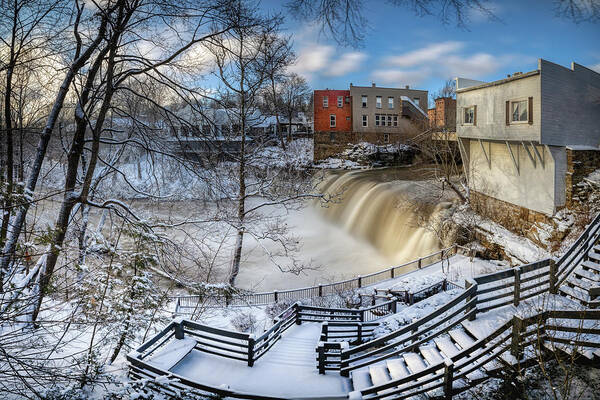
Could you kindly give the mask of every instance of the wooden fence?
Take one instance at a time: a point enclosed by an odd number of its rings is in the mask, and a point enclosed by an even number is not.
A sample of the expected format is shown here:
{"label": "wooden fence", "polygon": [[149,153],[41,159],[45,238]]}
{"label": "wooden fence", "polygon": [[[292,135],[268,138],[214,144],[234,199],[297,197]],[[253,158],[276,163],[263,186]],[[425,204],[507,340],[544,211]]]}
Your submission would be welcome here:
{"label": "wooden fence", "polygon": [[471,250],[457,244],[447,248],[401,265],[392,267],[366,275],[362,275],[346,280],[309,287],[295,289],[256,293],[237,293],[230,295],[223,294],[206,296],[196,295],[181,296],[175,297],[175,315],[194,315],[200,310],[205,308],[231,306],[266,305],[281,302],[293,302],[308,299],[331,296],[372,285],[390,279],[397,277],[408,269],[420,269],[449,258],[461,251],[469,253]]}

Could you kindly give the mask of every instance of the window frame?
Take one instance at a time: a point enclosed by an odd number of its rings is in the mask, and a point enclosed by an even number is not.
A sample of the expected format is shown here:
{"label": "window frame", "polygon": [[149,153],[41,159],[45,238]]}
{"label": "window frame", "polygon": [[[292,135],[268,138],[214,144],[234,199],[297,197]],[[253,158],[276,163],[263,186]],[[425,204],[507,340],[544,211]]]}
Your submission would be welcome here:
{"label": "window frame", "polygon": [[368,96],[366,95],[361,95],[361,100],[362,108],[367,108],[368,106]]}
{"label": "window frame", "polygon": [[376,108],[378,109],[382,109],[382,96],[376,96]]}
{"label": "window frame", "polygon": [[380,120],[381,122],[380,114],[375,114],[375,126],[380,126]]}
{"label": "window frame", "polygon": [[330,128],[335,128],[336,126],[337,121],[336,114],[330,114]]}
{"label": "window frame", "polygon": [[324,96],[323,99],[323,103],[322,101],[323,108],[328,108],[329,101],[328,96]]}
{"label": "window frame", "polygon": [[[528,124],[529,122],[529,102],[528,98],[515,98],[517,99],[513,99],[509,100],[509,107],[510,113],[509,124]],[[518,104],[522,102],[525,106],[525,120],[514,120],[513,117],[514,115],[513,104]]]}
{"label": "window frame", "polygon": [[387,125],[385,126],[391,127],[392,125],[392,116],[391,114],[387,114]]}
{"label": "window frame", "polygon": [[337,96],[337,107],[339,108],[343,108],[344,98],[343,96]]}
{"label": "window frame", "polygon": [[368,115],[364,114],[362,116],[362,127],[368,127]]}
{"label": "window frame", "polygon": [[389,109],[393,110],[395,105],[394,104],[394,97],[390,96],[388,98],[388,109]]}
{"label": "window frame", "polygon": [[385,144],[389,143],[389,133],[384,133],[383,135],[383,139],[384,143],[387,143]]}
{"label": "window frame", "polygon": [[[463,125],[467,125],[474,126],[475,116],[475,105],[469,105],[471,106],[467,106],[463,107],[463,111],[462,115],[463,119]],[[467,122],[466,114],[468,110],[472,110],[471,118],[472,116],[472,118],[470,122]]]}
{"label": "window frame", "polygon": [[412,101],[419,107],[420,107],[420,98],[418,97],[413,97]]}
{"label": "window frame", "polygon": [[393,126],[397,127],[398,125],[398,115],[393,115]]}

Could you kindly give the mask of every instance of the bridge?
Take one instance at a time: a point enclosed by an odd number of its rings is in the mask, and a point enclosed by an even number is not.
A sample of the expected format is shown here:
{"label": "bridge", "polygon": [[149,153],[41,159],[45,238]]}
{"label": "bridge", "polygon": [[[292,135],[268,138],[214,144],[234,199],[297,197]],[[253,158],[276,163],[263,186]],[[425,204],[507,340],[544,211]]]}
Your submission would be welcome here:
{"label": "bridge", "polygon": [[382,317],[396,312],[398,299],[392,298],[367,308],[357,309],[325,308],[295,303],[280,314],[271,328],[260,335],[245,334],[203,325],[188,319],[178,318],[128,356],[130,376],[134,379],[145,379],[152,388],[174,396],[187,391],[216,394],[225,397],[252,399],[309,398],[314,399],[377,399],[430,398],[450,399],[461,392],[494,378],[513,375],[544,360],[551,354],[567,355],[594,362],[600,360],[600,283],[600,214],[562,256],[467,279],[464,288],[453,289],[455,295],[446,303],[414,322],[382,335],[376,335]]}

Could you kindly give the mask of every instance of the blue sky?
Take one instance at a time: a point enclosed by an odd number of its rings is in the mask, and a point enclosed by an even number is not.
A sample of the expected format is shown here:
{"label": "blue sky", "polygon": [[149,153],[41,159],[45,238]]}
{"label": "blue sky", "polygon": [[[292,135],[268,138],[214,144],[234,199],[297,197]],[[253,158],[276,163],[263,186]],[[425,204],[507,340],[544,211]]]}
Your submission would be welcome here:
{"label": "blue sky", "polygon": [[417,17],[412,11],[395,7],[382,0],[365,0],[365,10],[369,25],[364,41],[359,48],[342,47],[320,35],[318,28],[305,24],[300,25],[282,7],[282,1],[264,0],[263,7],[272,10],[280,9],[287,16],[286,29],[293,39],[299,62],[291,69],[306,77],[313,88],[347,88],[350,82],[356,85],[369,85],[374,81],[380,86],[404,87],[404,85],[431,91],[437,91],[446,79],[459,76],[487,81],[504,78],[506,74],[518,71],[526,72],[537,68],[537,58],[543,58],[569,67],[571,60],[600,72],[600,24],[583,23],[577,24],[555,16],[552,1],[508,0],[488,3],[501,21],[490,21],[478,12],[471,12],[468,30],[458,28],[454,25],[443,25],[436,16]]}

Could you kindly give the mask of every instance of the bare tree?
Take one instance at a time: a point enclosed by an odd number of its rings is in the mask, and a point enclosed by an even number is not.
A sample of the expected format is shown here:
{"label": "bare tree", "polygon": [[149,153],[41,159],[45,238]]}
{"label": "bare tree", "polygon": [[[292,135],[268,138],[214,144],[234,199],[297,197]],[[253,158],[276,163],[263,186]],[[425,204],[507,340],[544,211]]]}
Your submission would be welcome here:
{"label": "bare tree", "polygon": [[305,109],[307,100],[310,93],[310,89],[307,84],[305,79],[297,74],[294,73],[285,77],[280,86],[281,100],[282,108],[288,120],[288,124],[287,139],[289,143],[292,139],[292,124],[293,116],[299,112]]}

